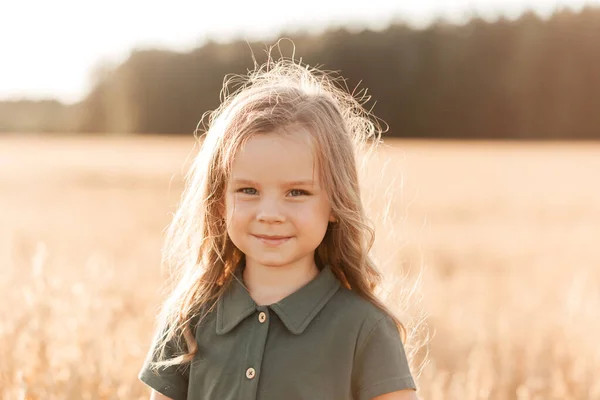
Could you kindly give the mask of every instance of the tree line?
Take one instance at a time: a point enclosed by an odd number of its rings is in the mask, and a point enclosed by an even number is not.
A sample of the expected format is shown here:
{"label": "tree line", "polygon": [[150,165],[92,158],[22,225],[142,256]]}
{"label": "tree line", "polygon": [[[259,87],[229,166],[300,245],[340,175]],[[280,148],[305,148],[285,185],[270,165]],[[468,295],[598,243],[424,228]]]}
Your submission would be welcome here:
{"label": "tree line", "polygon": [[[530,11],[513,20],[502,18],[489,22],[476,16],[461,26],[439,20],[424,29],[416,29],[402,23],[396,23],[381,31],[350,32],[345,29],[330,30],[318,35],[301,34],[287,35],[295,44],[295,53],[303,62],[340,72],[350,90],[367,88],[372,100],[366,105],[389,126],[388,136],[419,138],[552,139],[600,139],[600,48],[600,7],[587,6],[578,12],[563,8],[545,20]],[[95,86],[78,104],[65,105],[56,101],[34,102],[0,102],[0,131],[70,132],[119,134],[134,133],[185,134],[194,132],[203,112],[217,108],[224,75],[231,73],[243,74],[253,67],[252,53],[260,63],[265,43],[239,41],[226,44],[207,43],[187,53],[158,50],[134,50],[122,64],[97,71]]]}

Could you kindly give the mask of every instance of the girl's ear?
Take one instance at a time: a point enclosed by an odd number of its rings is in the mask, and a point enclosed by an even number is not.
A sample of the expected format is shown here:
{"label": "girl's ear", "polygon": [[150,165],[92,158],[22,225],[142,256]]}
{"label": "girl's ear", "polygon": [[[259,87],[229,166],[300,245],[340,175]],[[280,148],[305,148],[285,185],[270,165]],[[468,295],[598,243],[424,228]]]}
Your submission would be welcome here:
{"label": "girl's ear", "polygon": [[334,223],[338,222],[338,221],[333,212],[332,210],[330,213],[329,220],[329,222]]}
{"label": "girl's ear", "polygon": [[225,206],[222,201],[217,206],[217,212],[219,217],[223,220],[227,219],[226,218],[226,211]]}

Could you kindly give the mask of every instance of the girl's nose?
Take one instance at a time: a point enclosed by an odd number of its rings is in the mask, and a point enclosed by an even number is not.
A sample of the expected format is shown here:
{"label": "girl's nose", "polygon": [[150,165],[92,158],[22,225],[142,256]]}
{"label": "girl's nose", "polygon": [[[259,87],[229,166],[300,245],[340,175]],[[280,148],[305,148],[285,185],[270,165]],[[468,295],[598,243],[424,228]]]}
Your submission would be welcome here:
{"label": "girl's nose", "polygon": [[277,223],[284,222],[285,218],[281,210],[281,208],[277,203],[277,201],[265,200],[261,202],[257,215],[257,220],[261,222],[270,223]]}

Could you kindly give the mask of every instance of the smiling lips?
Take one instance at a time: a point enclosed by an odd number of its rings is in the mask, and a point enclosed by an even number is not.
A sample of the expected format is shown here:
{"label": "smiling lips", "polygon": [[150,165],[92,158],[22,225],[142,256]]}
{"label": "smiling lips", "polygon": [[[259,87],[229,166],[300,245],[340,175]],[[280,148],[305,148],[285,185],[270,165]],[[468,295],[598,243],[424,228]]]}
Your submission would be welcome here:
{"label": "smiling lips", "polygon": [[265,244],[269,245],[270,246],[276,246],[284,243],[288,241],[291,237],[287,236],[280,236],[258,235],[252,235],[255,237]]}

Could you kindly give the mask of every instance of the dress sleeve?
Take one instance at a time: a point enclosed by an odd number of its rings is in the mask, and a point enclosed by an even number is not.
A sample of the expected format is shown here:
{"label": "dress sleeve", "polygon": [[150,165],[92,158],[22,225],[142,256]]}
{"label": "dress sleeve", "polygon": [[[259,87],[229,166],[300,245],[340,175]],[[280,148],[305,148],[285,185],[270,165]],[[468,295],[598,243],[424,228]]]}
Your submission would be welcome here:
{"label": "dress sleeve", "polygon": [[[156,391],[174,400],[186,400],[187,396],[189,377],[189,365],[179,365],[163,367],[156,369],[151,368],[151,362],[157,361],[158,357],[156,353],[156,340],[153,340],[153,344],[150,349],[137,378]],[[181,354],[182,346],[178,345],[179,342],[175,338],[168,342],[165,350],[166,360]]]}
{"label": "dress sleeve", "polygon": [[379,319],[366,335],[365,339],[359,342],[355,358],[353,370],[353,392],[356,400],[370,400],[377,396],[396,391],[407,389],[416,389],[416,385],[410,371],[409,365],[398,329],[393,319],[388,316],[384,316]]}

